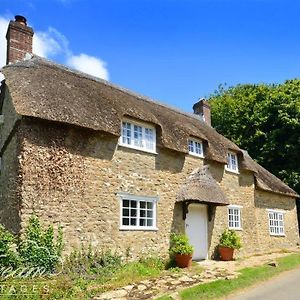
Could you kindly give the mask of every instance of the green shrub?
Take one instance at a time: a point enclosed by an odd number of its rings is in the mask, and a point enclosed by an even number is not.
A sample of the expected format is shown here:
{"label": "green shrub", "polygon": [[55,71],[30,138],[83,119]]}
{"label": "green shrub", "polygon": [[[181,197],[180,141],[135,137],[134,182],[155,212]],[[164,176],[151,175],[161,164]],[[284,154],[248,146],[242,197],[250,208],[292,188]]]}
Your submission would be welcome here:
{"label": "green shrub", "polygon": [[235,249],[240,249],[242,246],[240,239],[240,238],[236,232],[235,231],[226,229],[222,234],[220,238],[219,245],[219,246],[232,248]]}
{"label": "green shrub", "polygon": [[162,259],[158,257],[154,257],[150,256],[151,257],[147,257],[139,259],[139,263],[140,263],[146,267],[149,268],[153,269],[162,270],[166,269],[167,265],[167,262],[163,261]]}
{"label": "green shrub", "polygon": [[170,247],[169,251],[171,255],[180,254],[192,254],[194,249],[193,250],[193,246],[189,243],[189,240],[187,236],[183,234],[179,234],[173,233],[171,235]]}
{"label": "green shrub", "polygon": [[3,225],[0,225],[0,266],[3,267],[9,267],[16,268],[20,263],[19,255],[18,254],[16,250],[16,240],[15,236],[8,231],[7,231]]}
{"label": "green shrub", "polygon": [[62,231],[61,227],[58,228],[57,237],[55,240],[53,226],[49,225],[47,229],[43,230],[41,227],[40,221],[37,216],[33,215],[29,220],[29,222],[25,230],[25,234],[19,244],[18,249],[21,261],[26,266],[38,267],[43,268],[47,272],[53,272],[61,257],[63,245]]}
{"label": "green shrub", "polygon": [[115,253],[113,253],[109,250],[105,251],[93,251],[90,245],[88,249],[85,249],[83,246],[80,251],[74,250],[70,255],[65,258],[63,272],[66,274],[73,275],[77,276],[78,275],[89,278],[96,277],[92,275],[104,275],[112,274],[122,266],[121,257]]}

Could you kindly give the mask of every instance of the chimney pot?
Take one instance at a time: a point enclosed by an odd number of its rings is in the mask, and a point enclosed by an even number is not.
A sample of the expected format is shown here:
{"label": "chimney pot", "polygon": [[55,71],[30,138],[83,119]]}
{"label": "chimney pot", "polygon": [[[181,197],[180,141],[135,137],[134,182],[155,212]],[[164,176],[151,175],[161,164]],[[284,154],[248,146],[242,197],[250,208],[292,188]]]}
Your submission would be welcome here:
{"label": "chimney pot", "polygon": [[15,22],[19,23],[25,26],[27,26],[27,20],[24,16],[18,15],[16,15],[15,18]]}
{"label": "chimney pot", "polygon": [[196,102],[193,106],[194,114],[201,116],[202,120],[210,126],[211,126],[211,110],[209,102],[204,98],[200,98],[198,102]]}

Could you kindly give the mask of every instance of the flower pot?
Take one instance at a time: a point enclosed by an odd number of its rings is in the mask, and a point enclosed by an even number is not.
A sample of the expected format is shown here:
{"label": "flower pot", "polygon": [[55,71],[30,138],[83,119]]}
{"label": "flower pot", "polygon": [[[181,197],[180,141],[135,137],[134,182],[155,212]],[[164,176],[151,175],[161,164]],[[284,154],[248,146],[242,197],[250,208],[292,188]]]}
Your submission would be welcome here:
{"label": "flower pot", "polygon": [[220,259],[223,261],[228,261],[233,260],[233,258],[234,248],[225,247],[221,246],[219,246],[219,251]]}
{"label": "flower pot", "polygon": [[187,268],[191,266],[192,264],[192,254],[176,254],[175,256],[175,260],[178,267],[183,268]]}

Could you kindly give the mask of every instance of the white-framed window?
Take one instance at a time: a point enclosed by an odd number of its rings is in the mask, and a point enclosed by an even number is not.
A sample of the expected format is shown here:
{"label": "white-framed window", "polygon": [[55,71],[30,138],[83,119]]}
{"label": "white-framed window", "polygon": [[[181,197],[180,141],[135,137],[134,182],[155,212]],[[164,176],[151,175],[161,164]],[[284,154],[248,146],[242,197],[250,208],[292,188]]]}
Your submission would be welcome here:
{"label": "white-framed window", "polygon": [[281,211],[272,210],[268,210],[269,227],[269,231],[270,235],[280,236],[284,236],[285,235],[284,228],[284,213]]}
{"label": "white-framed window", "polygon": [[147,152],[156,153],[156,136],[155,127],[135,122],[134,121],[124,120],[122,124],[121,136],[119,140],[119,144],[123,146],[135,149],[142,150]]}
{"label": "white-framed window", "polygon": [[140,196],[132,195],[125,193],[118,193],[120,200],[120,229],[125,230],[157,230],[156,220],[156,216],[157,206],[158,197]]}
{"label": "white-framed window", "polygon": [[193,139],[189,139],[188,142],[189,150],[189,154],[200,157],[204,158],[203,145],[202,141]]}
{"label": "white-framed window", "polygon": [[225,167],[226,170],[233,172],[238,173],[238,158],[236,153],[232,152],[228,152],[227,155],[227,165]]}
{"label": "white-framed window", "polygon": [[240,230],[242,230],[241,217],[241,210],[242,206],[234,205],[229,205],[228,208],[228,225],[229,229]]}

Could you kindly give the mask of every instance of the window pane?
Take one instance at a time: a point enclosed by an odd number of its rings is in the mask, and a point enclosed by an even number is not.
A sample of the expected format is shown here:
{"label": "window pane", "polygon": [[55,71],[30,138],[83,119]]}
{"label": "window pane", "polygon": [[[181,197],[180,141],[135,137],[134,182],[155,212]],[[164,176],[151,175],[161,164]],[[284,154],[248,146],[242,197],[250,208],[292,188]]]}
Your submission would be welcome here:
{"label": "window pane", "polygon": [[193,140],[192,142],[190,139],[189,144],[189,152],[194,152]]}
{"label": "window pane", "polygon": [[130,212],[130,216],[132,217],[136,217],[137,215],[137,210],[135,209],[131,209]]}
{"label": "window pane", "polygon": [[147,219],[147,226],[151,226],[149,227],[153,226],[153,220],[151,219]]}
{"label": "window pane", "polygon": [[126,122],[123,122],[122,125],[122,142],[125,144],[131,144],[131,124]]}
{"label": "window pane", "polygon": [[146,149],[151,150],[153,150],[154,146],[154,140],[153,129],[147,128],[145,128],[145,143]]}
{"label": "window pane", "polygon": [[130,207],[135,208],[137,207],[137,201],[131,200],[130,203]]}
{"label": "window pane", "polygon": [[123,200],[123,207],[129,207],[129,200]]}
{"label": "window pane", "polygon": [[130,219],[130,225],[132,226],[136,226],[136,219],[134,218],[132,219]]}
{"label": "window pane", "polygon": [[142,127],[137,125],[134,125],[134,146],[141,147],[142,147]]}
{"label": "window pane", "polygon": [[140,226],[146,226],[146,219],[140,219]]}
{"label": "window pane", "polygon": [[147,202],[147,209],[153,209],[153,203],[151,202]]}
{"label": "window pane", "polygon": [[146,217],[146,211],[145,210],[141,210],[140,213],[140,217]]}
{"label": "window pane", "polygon": [[129,218],[123,218],[122,225],[128,226],[129,224]]}
{"label": "window pane", "polygon": [[147,216],[148,218],[152,218],[153,217],[153,213],[152,210],[148,210],[147,212]]}
{"label": "window pane", "polygon": [[123,216],[129,216],[129,209],[123,209]]}
{"label": "window pane", "polygon": [[195,142],[195,152],[200,155],[202,154],[202,144],[198,142]]}
{"label": "window pane", "polygon": [[144,201],[140,201],[140,208],[146,208],[146,202]]}

